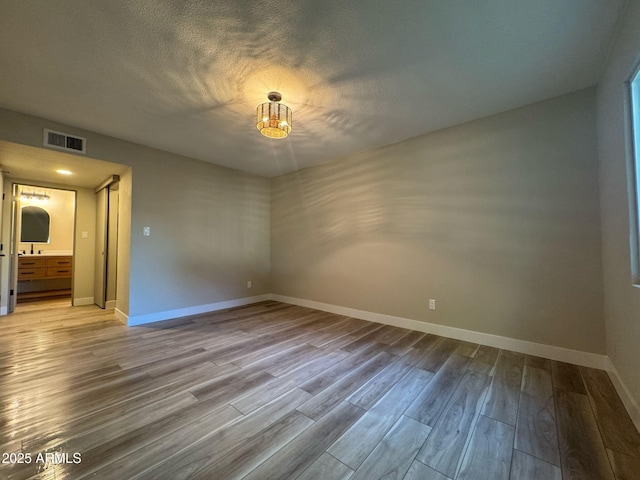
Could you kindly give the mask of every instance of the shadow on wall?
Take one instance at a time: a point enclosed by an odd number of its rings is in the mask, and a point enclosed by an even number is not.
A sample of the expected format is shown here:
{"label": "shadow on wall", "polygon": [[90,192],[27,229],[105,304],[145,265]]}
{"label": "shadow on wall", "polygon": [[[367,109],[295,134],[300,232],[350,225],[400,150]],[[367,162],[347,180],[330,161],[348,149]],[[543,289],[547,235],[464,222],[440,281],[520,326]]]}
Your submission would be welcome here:
{"label": "shadow on wall", "polygon": [[404,158],[394,159],[395,146],[379,149],[344,162],[338,162],[274,179],[273,202],[278,213],[272,218],[274,230],[295,235],[298,240],[290,248],[304,252],[313,244],[313,251],[323,254],[361,242],[417,243],[457,257],[463,262],[484,263],[494,268],[503,263],[507,268],[518,267],[519,252],[536,248],[543,257],[552,243],[554,253],[564,258],[571,257],[580,247],[572,219],[574,214],[592,216],[578,196],[563,196],[564,191],[584,191],[592,182],[588,172],[566,163],[553,154],[532,161],[520,153],[520,145],[507,154],[512,160],[507,164],[484,153],[492,151],[491,138],[464,145],[431,142],[428,158],[423,155],[420,139],[405,142]]}
{"label": "shadow on wall", "polygon": [[[580,112],[572,133],[565,128],[576,119],[559,116],[550,122],[543,106],[522,109],[367,152],[345,160],[292,173],[272,180],[272,257],[274,292],[303,298],[409,318],[436,321],[459,327],[556,345],[582,325],[592,333],[599,330],[602,301],[596,164],[591,143],[583,141],[584,112]],[[426,317],[426,298],[438,298],[450,304],[450,316]],[[571,347],[594,351],[599,334],[587,340],[587,334]],[[545,324],[555,322],[556,339]]]}

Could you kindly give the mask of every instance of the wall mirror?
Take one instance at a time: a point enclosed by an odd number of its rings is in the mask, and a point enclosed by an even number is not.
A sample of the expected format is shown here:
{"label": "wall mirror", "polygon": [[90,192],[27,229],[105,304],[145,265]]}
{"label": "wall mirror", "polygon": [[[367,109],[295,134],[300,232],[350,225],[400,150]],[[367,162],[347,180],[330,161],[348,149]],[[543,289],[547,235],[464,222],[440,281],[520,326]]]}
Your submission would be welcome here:
{"label": "wall mirror", "polygon": [[48,212],[42,208],[35,206],[26,206],[21,209],[21,237],[20,241],[23,243],[49,243],[50,239],[50,217]]}

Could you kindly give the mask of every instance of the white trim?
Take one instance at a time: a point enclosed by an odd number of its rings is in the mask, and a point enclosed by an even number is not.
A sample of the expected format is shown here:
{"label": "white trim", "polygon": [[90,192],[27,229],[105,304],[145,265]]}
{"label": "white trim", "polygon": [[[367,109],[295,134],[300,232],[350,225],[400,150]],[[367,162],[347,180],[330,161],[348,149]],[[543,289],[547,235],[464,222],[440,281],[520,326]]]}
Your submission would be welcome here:
{"label": "white trim", "polygon": [[609,365],[608,356],[516,339],[425,322],[366,311],[313,301],[274,294],[269,297],[273,300],[301,306],[380,323],[438,335],[527,354],[603,370],[607,370]]}
{"label": "white trim", "polygon": [[116,307],[116,300],[105,301],[105,309],[115,309]]}
{"label": "white trim", "polygon": [[126,325],[127,325],[128,320],[129,316],[117,308],[115,308],[114,312],[114,316],[115,316],[117,320],[119,320]]}
{"label": "white trim", "polygon": [[78,306],[93,305],[94,303],[94,297],[85,297],[81,298],[74,298],[73,301],[73,306]]}
{"label": "white trim", "polygon": [[178,318],[221,310],[263,301],[270,299],[270,294],[248,297],[208,304],[200,305],[178,309],[128,317],[127,322],[127,326],[135,326],[149,323]]}
{"label": "white trim", "polygon": [[0,316],[4,316],[8,315],[8,307],[4,306],[6,307],[0,307]]}
{"label": "white trim", "polygon": [[606,369],[613,384],[615,389],[617,392],[631,418],[637,429],[640,431],[640,407],[629,390],[620,377],[620,376],[612,361],[607,356],[608,364]]}

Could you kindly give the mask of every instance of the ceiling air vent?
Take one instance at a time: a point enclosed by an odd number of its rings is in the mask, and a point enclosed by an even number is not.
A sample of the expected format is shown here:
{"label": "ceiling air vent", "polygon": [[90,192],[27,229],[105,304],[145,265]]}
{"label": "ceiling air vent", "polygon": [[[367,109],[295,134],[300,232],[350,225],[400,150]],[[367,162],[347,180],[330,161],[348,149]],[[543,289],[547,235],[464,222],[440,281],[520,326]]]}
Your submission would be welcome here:
{"label": "ceiling air vent", "polygon": [[66,151],[78,153],[86,154],[86,139],[81,137],[71,135],[55,131],[48,129],[44,129],[44,146]]}

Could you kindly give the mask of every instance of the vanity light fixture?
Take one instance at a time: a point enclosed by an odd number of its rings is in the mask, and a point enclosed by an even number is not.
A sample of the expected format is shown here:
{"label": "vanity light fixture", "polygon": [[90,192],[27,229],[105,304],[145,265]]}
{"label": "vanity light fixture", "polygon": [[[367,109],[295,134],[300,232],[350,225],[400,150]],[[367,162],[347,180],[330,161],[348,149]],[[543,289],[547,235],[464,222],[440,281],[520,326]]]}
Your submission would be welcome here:
{"label": "vanity light fixture", "polygon": [[257,128],[261,134],[267,137],[278,139],[286,138],[291,131],[292,119],[292,112],[290,108],[280,102],[283,96],[278,92],[270,92],[268,95],[269,102],[261,104],[257,107],[256,119],[257,121]]}
{"label": "vanity light fixture", "polygon": [[22,191],[20,196],[20,200],[24,202],[29,202],[39,204],[48,204],[50,200],[50,196],[45,193],[28,192]]}

